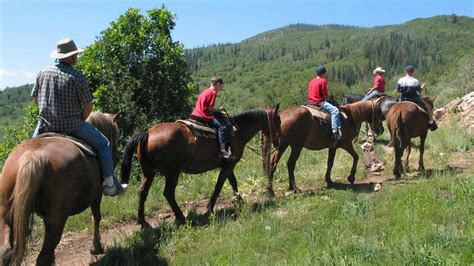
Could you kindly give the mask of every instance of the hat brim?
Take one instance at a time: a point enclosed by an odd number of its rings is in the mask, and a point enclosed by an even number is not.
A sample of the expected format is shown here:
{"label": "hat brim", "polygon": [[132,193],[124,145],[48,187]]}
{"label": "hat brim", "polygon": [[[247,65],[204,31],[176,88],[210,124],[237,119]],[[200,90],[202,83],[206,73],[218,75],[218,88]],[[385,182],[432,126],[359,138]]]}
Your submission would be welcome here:
{"label": "hat brim", "polygon": [[57,50],[53,50],[50,55],[51,58],[56,59],[63,59],[72,56],[72,55],[80,53],[84,51],[83,49],[79,48],[78,49],[67,53],[58,53]]}
{"label": "hat brim", "polygon": [[375,70],[374,69],[373,74],[380,73],[385,73],[385,70]]}

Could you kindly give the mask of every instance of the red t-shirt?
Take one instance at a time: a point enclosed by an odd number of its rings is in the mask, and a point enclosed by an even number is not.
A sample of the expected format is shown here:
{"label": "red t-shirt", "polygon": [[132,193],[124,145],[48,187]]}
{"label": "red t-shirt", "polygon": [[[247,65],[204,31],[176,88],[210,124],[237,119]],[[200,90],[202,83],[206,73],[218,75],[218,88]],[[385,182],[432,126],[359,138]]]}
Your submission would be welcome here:
{"label": "red t-shirt", "polygon": [[327,82],[324,78],[320,78],[318,77],[311,80],[308,85],[308,90],[307,101],[308,103],[312,103],[319,104],[325,101],[325,99],[328,95],[327,88]]}
{"label": "red t-shirt", "polygon": [[191,114],[201,118],[206,121],[210,121],[214,118],[212,113],[209,111],[209,107],[214,106],[217,96],[217,91],[211,87],[206,89],[198,96],[198,98],[194,110]]}
{"label": "red t-shirt", "polygon": [[384,93],[385,91],[385,82],[384,77],[380,75],[376,75],[374,78],[373,84],[375,88],[376,88],[380,91],[378,92]]}

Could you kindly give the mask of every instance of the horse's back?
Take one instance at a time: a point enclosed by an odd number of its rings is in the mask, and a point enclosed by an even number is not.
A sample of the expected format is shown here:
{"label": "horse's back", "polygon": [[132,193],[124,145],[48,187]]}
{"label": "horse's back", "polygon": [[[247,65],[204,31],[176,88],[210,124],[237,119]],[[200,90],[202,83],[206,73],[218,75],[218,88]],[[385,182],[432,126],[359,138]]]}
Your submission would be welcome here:
{"label": "horse's back", "polygon": [[312,117],[312,114],[306,108],[299,106],[291,106],[280,113],[281,125],[280,125],[283,138],[285,142],[291,146],[303,146],[308,149],[315,150],[326,148],[327,146],[325,142],[320,140],[326,140],[326,135],[329,136],[331,131],[329,125],[323,124]]}
{"label": "horse's back", "polygon": [[425,135],[427,131],[428,122],[428,118],[426,113],[420,111],[417,105],[409,102],[400,102],[393,105],[389,110],[387,117],[387,126],[391,132],[399,129],[402,130],[406,137],[410,138]]}
{"label": "horse's back", "polygon": [[218,144],[217,139],[211,138],[198,138],[194,136],[192,131],[183,123],[168,122],[164,122],[154,126],[148,130],[148,141],[146,145],[146,152],[149,160],[152,160],[154,167],[161,172],[166,172],[171,169],[175,168],[187,173],[200,173],[216,168],[220,162],[217,156],[218,148]]}
{"label": "horse's back", "polygon": [[91,194],[98,195],[101,182],[98,162],[96,158],[88,157],[76,146],[70,140],[59,138],[46,138],[38,137],[24,142],[15,148],[9,155],[3,166],[2,173],[2,184],[1,188],[2,196],[2,200],[8,199],[13,192],[14,186],[19,173],[21,158],[33,150],[35,155],[40,155],[44,157],[47,162],[43,167],[44,174],[42,178],[40,191],[37,201],[40,214],[50,210],[61,211],[69,210],[68,215],[75,214],[81,211],[88,206],[92,200]]}

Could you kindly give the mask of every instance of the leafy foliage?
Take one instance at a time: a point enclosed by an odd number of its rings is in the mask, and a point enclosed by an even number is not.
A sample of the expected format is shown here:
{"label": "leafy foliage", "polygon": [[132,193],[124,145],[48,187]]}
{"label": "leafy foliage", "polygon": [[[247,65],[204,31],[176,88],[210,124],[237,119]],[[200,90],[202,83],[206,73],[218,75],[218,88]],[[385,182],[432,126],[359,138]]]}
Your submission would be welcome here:
{"label": "leafy foliage", "polygon": [[146,15],[141,14],[138,9],[130,9],[116,20],[111,23],[109,28],[102,32],[100,37],[82,54],[78,66],[84,73],[94,91],[95,105],[105,112],[122,112],[122,118],[120,125],[123,134],[127,137],[136,131],[145,129],[150,125],[160,121],[170,120],[187,115],[190,110],[190,77],[187,66],[183,58],[183,46],[177,42],[173,42],[170,33],[176,24],[173,22],[174,16],[163,7],[159,9],[148,10]]}
{"label": "leafy foliage", "polygon": [[3,129],[4,137],[4,141],[0,143],[0,168],[3,167],[3,163],[6,159],[8,155],[15,146],[19,144],[23,141],[30,138],[33,132],[36,125],[36,115],[38,112],[37,106],[32,104],[25,106],[24,111],[23,117],[19,125],[15,126],[7,126]]}

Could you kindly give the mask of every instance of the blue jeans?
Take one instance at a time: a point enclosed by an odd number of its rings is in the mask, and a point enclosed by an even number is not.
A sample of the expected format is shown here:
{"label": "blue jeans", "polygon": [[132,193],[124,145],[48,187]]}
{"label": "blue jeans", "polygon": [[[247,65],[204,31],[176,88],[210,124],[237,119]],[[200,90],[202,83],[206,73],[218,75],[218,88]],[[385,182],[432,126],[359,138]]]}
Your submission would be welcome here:
{"label": "blue jeans", "polygon": [[112,157],[111,146],[109,140],[95,127],[88,123],[84,122],[80,129],[76,131],[70,133],[69,135],[76,137],[83,140],[91,146],[97,152],[102,175],[103,178],[115,175],[114,174],[114,169]]}
{"label": "blue jeans", "polygon": [[362,100],[365,101],[370,100],[377,96],[377,95],[381,93],[376,89],[375,89],[373,90],[365,96]]}
{"label": "blue jeans", "polygon": [[336,107],[326,101],[319,104],[320,108],[330,113],[331,115],[331,123],[333,132],[337,131],[337,129],[341,127],[341,123],[339,115],[339,111]]}
{"label": "blue jeans", "polygon": [[227,143],[230,130],[230,125],[227,124],[226,121],[214,118],[213,119],[213,120],[209,122],[209,125],[218,130],[218,137],[219,143]]}

